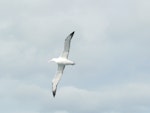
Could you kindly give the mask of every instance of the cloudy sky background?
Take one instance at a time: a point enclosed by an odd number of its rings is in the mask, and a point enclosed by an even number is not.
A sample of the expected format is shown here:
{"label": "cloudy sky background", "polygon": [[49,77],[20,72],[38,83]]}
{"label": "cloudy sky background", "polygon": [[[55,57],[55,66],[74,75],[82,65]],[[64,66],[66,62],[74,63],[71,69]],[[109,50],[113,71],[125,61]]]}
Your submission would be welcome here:
{"label": "cloudy sky background", "polygon": [[[60,0],[0,0],[0,107],[0,112],[5,113],[150,113],[150,13],[150,1],[148,0]],[[56,71],[57,65],[53,63],[48,64],[47,61],[50,58],[59,56],[62,51],[64,40],[72,31],[76,31],[72,41],[69,58],[77,63],[75,66],[70,66],[66,67],[63,77],[58,87],[56,98],[52,98],[51,87],[51,81]]]}

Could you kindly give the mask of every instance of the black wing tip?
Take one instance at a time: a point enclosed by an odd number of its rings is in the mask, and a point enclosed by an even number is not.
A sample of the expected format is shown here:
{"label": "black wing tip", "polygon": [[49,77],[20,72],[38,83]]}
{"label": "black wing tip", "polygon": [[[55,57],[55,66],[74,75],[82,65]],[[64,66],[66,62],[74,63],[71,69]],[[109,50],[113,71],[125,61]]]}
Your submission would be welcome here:
{"label": "black wing tip", "polygon": [[73,36],[75,31],[74,31],[69,35]]}
{"label": "black wing tip", "polygon": [[56,91],[51,92],[53,93],[53,97],[55,97],[56,93]]}

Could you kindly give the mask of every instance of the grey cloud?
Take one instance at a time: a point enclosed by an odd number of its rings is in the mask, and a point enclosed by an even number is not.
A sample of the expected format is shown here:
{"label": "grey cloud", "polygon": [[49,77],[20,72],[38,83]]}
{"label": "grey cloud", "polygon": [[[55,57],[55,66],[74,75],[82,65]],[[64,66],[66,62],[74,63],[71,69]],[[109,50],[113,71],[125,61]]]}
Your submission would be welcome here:
{"label": "grey cloud", "polygon": [[[4,113],[16,112],[29,113],[47,113],[49,112],[56,113],[85,112],[119,113],[144,113],[142,112],[148,113],[150,111],[148,107],[150,105],[148,101],[149,97],[149,70],[150,62],[149,58],[150,54],[149,49],[149,38],[150,18],[148,13],[150,4],[148,0],[140,1],[130,0],[132,1],[123,1],[117,0],[113,1],[109,0],[104,1],[90,0],[83,1],[73,0],[58,1],[48,0],[40,1],[30,0],[16,0],[14,1],[7,0],[3,1],[0,1],[0,52],[0,92],[1,106],[3,106],[0,111]],[[57,96],[54,100],[51,95],[51,81],[56,69],[56,65],[47,63],[48,58],[56,57],[61,53],[65,37],[72,31],[75,31],[75,35],[72,42],[69,58],[76,62],[75,66],[66,68],[63,78],[58,87],[58,92]],[[10,112],[7,108],[11,108]]]}
{"label": "grey cloud", "polygon": [[[129,109],[131,111],[134,113],[148,112],[149,110],[149,100],[148,102],[150,92],[149,91],[149,84],[139,83],[131,83],[118,86],[106,87],[104,87],[100,89],[95,91],[77,88],[71,86],[67,87],[61,87],[58,91],[57,97],[55,100],[50,94],[51,92],[47,89],[37,86],[38,84],[37,85],[31,84],[20,83],[20,81],[5,79],[1,81],[1,88],[4,87],[8,89],[4,92],[2,93],[1,91],[1,98],[3,95],[3,100],[6,100],[9,96],[10,93],[13,100],[12,101],[8,101],[6,104],[10,103],[12,104],[11,110],[21,111],[23,109],[29,112],[36,111],[37,113],[44,112],[70,112],[74,113],[76,112],[89,113],[93,111],[94,112],[104,112],[102,113],[109,112],[107,113],[116,112],[120,113],[122,112],[127,113]],[[14,104],[11,103],[20,103],[19,108]],[[9,82],[11,85],[5,84]]]}

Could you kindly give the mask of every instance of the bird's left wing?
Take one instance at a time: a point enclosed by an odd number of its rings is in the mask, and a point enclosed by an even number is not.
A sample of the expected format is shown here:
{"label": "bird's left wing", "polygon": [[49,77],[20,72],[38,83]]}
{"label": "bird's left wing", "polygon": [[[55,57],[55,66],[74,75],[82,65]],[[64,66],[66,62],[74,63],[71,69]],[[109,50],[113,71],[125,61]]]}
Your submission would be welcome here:
{"label": "bird's left wing", "polygon": [[54,75],[54,79],[52,81],[52,91],[54,98],[56,94],[56,92],[57,86],[60,80],[63,73],[63,71],[65,67],[65,65],[62,65],[58,64],[58,68],[55,76]]}
{"label": "bird's left wing", "polygon": [[62,54],[61,57],[68,58],[70,47],[71,40],[74,34],[74,32],[72,32],[65,40],[64,45],[64,49]]}

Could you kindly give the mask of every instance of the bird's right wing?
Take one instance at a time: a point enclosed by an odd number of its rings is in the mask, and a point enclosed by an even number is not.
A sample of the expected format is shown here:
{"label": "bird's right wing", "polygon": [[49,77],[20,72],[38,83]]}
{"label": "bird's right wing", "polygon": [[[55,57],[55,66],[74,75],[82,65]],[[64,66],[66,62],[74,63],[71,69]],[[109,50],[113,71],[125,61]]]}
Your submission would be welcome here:
{"label": "bird's right wing", "polygon": [[57,86],[60,80],[63,73],[63,71],[65,67],[65,65],[62,65],[58,64],[58,68],[55,76],[54,75],[54,79],[52,81],[52,91],[54,98],[56,94],[56,92]]}

